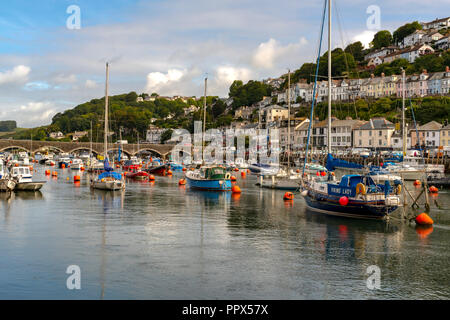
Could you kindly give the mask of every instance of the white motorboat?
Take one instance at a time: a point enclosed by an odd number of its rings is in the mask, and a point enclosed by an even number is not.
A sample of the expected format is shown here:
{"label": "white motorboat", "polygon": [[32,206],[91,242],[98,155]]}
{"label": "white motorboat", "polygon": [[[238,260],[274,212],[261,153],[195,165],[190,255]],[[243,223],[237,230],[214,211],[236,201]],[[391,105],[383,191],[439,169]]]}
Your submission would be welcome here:
{"label": "white motorboat", "polygon": [[45,181],[41,181],[37,182],[32,180],[32,175],[28,166],[20,166],[18,167],[13,167],[11,173],[11,177],[15,180],[16,184],[15,186],[15,190],[22,191],[37,191],[41,189],[42,187],[46,182]]}
{"label": "white motorboat", "polygon": [[70,166],[72,170],[82,170],[84,168],[84,164],[82,160],[78,158],[74,158],[72,161],[72,162],[71,166]]}

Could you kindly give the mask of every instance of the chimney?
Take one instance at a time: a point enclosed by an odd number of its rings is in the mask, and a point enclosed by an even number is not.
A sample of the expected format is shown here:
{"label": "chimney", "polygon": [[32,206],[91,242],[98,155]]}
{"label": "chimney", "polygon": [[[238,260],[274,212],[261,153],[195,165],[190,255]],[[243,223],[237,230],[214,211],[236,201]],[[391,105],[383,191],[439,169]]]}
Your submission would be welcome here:
{"label": "chimney", "polygon": [[385,77],[385,73],[383,73],[385,72],[381,73],[381,77],[384,78]]}
{"label": "chimney", "polygon": [[373,73],[370,75],[372,79],[373,77],[374,79],[374,74]]}

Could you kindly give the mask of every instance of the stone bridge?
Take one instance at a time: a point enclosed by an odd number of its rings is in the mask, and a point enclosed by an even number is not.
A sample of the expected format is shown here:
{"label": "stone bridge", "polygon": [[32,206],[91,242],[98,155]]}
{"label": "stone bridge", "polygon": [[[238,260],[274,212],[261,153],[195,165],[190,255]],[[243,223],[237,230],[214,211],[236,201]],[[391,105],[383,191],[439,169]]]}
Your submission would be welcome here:
{"label": "stone bridge", "polygon": [[[69,142],[47,141],[14,140],[8,139],[0,139],[0,152],[10,149],[20,149],[32,153],[47,151],[56,151],[70,153],[77,151],[90,151],[90,142]],[[173,145],[159,144],[150,144],[142,143],[138,145],[136,144],[122,144],[122,151],[129,156],[132,156],[145,151],[157,154],[163,158],[166,158],[173,148]],[[92,143],[92,149],[93,153],[100,154],[104,153],[104,143]],[[109,144],[108,151],[118,150],[118,144]]]}

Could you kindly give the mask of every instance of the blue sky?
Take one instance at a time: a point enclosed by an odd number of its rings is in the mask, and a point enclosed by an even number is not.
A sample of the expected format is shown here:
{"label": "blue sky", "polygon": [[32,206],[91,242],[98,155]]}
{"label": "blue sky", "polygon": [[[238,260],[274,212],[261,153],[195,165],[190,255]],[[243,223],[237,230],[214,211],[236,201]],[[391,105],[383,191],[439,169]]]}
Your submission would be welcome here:
{"label": "blue sky", "polygon": [[[104,90],[104,63],[111,61],[111,95],[132,91],[141,92],[157,92],[163,95],[202,95],[202,79],[206,73],[209,79],[209,94],[226,96],[231,82],[236,79],[246,80],[280,76],[289,68],[294,69],[313,59],[316,54],[322,1],[284,0],[124,0],[94,1],[74,0],[4,1],[0,15],[0,120],[14,119],[23,127],[49,124],[54,114],[96,97],[102,97]],[[366,8],[371,5],[379,5],[381,13],[381,29],[394,30],[404,23],[416,20],[425,21],[449,15],[450,0],[421,1],[417,0],[378,1],[352,0],[337,0],[336,4],[342,27],[342,40],[336,22],[333,45],[339,47],[356,39],[368,42],[376,30],[368,30]],[[66,29],[67,8],[71,5],[79,6],[81,13],[81,30]],[[334,9],[333,21],[337,21]]]}

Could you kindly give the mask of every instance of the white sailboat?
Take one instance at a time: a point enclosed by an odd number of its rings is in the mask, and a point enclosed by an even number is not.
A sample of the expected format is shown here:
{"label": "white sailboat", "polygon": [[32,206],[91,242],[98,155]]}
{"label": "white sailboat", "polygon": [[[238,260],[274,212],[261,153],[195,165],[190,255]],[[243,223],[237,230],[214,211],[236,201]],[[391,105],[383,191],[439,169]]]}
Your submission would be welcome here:
{"label": "white sailboat", "polygon": [[121,190],[125,189],[125,183],[124,179],[122,175],[112,170],[114,169],[110,167],[108,157],[108,91],[109,69],[109,65],[110,64],[106,63],[106,71],[105,106],[105,117],[104,124],[105,122],[104,135],[104,172],[99,175],[96,179],[91,182],[91,187],[95,189],[105,190],[112,191],[117,190]]}

